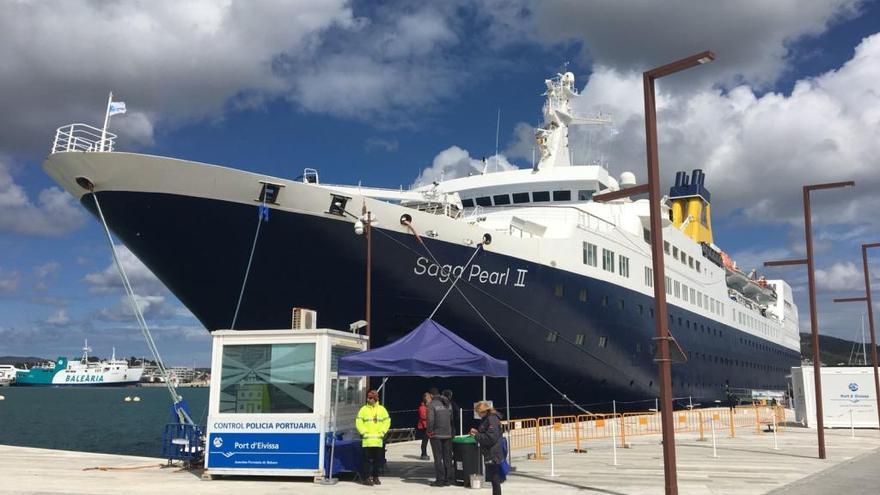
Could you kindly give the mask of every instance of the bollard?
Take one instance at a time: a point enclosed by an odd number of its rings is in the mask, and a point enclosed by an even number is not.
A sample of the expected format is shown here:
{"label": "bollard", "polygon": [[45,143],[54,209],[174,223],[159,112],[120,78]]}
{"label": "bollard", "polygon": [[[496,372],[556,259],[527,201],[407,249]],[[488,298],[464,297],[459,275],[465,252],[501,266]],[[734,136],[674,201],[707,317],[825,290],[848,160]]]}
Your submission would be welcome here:
{"label": "bollard", "polygon": [[543,459],[542,451],[541,446],[541,437],[540,418],[535,418],[535,459],[538,460]]}
{"label": "bollard", "polygon": [[577,415],[577,411],[575,411],[575,439],[576,443],[575,452],[577,453],[581,453],[580,436],[580,425],[579,416]]}

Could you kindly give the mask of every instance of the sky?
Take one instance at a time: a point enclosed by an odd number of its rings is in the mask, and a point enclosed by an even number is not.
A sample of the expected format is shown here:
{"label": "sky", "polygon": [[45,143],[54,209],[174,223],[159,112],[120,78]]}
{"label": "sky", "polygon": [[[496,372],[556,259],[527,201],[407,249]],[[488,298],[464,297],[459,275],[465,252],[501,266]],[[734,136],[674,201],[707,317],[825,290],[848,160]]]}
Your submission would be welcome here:
{"label": "sky", "polygon": [[[275,1],[86,1],[48,2],[1,0],[4,15],[0,17],[0,247],[0,355],[41,356],[76,355],[87,338],[96,355],[147,355],[148,351],[127,303],[99,224],[40,169],[57,127],[77,121],[100,126],[109,90],[129,111],[111,119],[111,131],[119,135],[117,149],[208,162],[285,178],[298,177],[306,167],[318,168],[323,182],[402,187],[483,168],[480,159],[496,155],[501,167],[530,167],[534,128],[539,123],[544,79],[564,70],[574,72],[581,95],[573,105],[580,115],[607,114],[615,121],[610,132],[596,135],[596,146],[613,175],[630,169],[642,180],[645,168],[642,71],[711,48],[717,60],[657,82],[661,175],[668,186],[677,170],[704,169],[712,196],[715,242],[748,271],[768,259],[804,257],[802,184],[855,179],[856,188],[813,194],[819,321],[822,334],[857,339],[863,306],[831,304],[831,298],[864,294],[859,245],[880,240],[880,92],[880,4],[856,0],[795,0],[719,2],[633,0],[628,2],[507,0],[424,2]],[[209,365],[210,337],[203,327],[123,245],[120,252],[164,360],[173,365]],[[768,278],[784,278],[794,287],[803,332],[809,329],[805,270],[798,267],[765,271]],[[875,287],[880,285],[880,251],[872,265]]]}

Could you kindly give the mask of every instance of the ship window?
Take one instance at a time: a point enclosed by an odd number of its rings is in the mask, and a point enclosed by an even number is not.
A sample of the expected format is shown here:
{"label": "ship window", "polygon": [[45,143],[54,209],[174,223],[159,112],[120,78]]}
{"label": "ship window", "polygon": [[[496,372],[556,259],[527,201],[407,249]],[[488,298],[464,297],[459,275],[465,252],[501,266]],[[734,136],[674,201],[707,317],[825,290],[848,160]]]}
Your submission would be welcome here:
{"label": "ship window", "polygon": [[703,306],[704,308],[708,308],[708,296],[705,294],[703,294]]}
{"label": "ship window", "polygon": [[546,337],[546,341],[550,343],[555,343],[557,340],[558,336],[558,332],[549,332]]}
{"label": "ship window", "polygon": [[688,256],[688,265],[690,268],[694,268],[694,259],[691,257],[693,256]]}
{"label": "ship window", "polygon": [[624,299],[620,299],[619,302],[619,308],[620,310],[624,310],[625,308],[625,301]]}
{"label": "ship window", "polygon": [[654,308],[649,308],[649,315],[652,319],[654,316]]}
{"label": "ship window", "polygon": [[[221,374],[221,399],[218,412],[246,414],[263,413],[312,413],[315,388],[315,345],[303,343],[291,344],[227,345],[223,348]],[[260,370],[259,374],[253,371]]]}
{"label": "ship window", "polygon": [[597,259],[597,246],[587,242],[583,242],[583,263],[590,266],[596,267],[598,262]]}
{"label": "ship window", "polygon": [[532,193],[532,202],[545,202],[550,201],[550,195],[549,191],[536,191]]}
{"label": "ship window", "polygon": [[619,255],[619,274],[625,277],[629,278],[629,258],[623,255]]}
{"label": "ship window", "polygon": [[599,347],[602,348],[606,348],[607,346],[607,337],[605,336],[600,336],[599,339]]}
{"label": "ship window", "polygon": [[494,204],[497,205],[507,205],[511,203],[510,196],[507,194],[503,194],[501,195],[495,195],[493,196]]}
{"label": "ship window", "polygon": [[635,345],[635,349],[636,353],[641,353],[642,351],[642,347],[640,343],[636,343]]}
{"label": "ship window", "polygon": [[467,208],[474,207],[474,201],[472,198],[462,199],[462,206]]}
{"label": "ship window", "polygon": [[678,258],[679,252],[678,247],[674,246],[672,246],[673,258],[679,259]]}
{"label": "ship window", "polygon": [[682,250],[680,254],[680,261],[684,264],[686,264],[686,260],[687,256],[686,253]]}
{"label": "ship window", "polygon": [[603,269],[607,271],[613,272],[615,271],[614,262],[615,262],[614,257],[614,252],[603,248]]}
{"label": "ship window", "polygon": [[579,292],[579,300],[582,302],[586,302],[587,300],[587,290],[585,289],[581,289]]}
{"label": "ship window", "polygon": [[575,340],[575,345],[581,346],[584,345],[585,338],[584,334],[577,334]]}
{"label": "ship window", "polygon": [[594,193],[594,191],[592,190],[579,190],[578,193],[578,201],[587,201],[591,200]]}
{"label": "ship window", "polygon": [[487,196],[485,197],[479,197],[475,200],[477,205],[486,207],[491,206],[492,206],[491,199],[491,198]]}
{"label": "ship window", "polygon": [[639,315],[644,315],[644,307],[642,304],[638,304],[638,311]]}
{"label": "ship window", "polygon": [[674,281],[674,296],[678,298],[680,298],[680,284],[678,280]]}
{"label": "ship window", "polygon": [[280,191],[283,185],[275,184],[271,183],[261,182],[262,186],[260,194],[257,201],[262,203],[277,204],[277,198]]}
{"label": "ship window", "polygon": [[650,244],[651,242],[651,234],[649,229],[643,228],[643,238],[646,243]]}
{"label": "ship window", "polygon": [[695,260],[695,268],[697,272],[701,272],[701,267],[700,262],[699,260]]}
{"label": "ship window", "polygon": [[670,245],[668,241],[664,241],[664,252],[667,254],[671,253],[670,252]]}
{"label": "ship window", "polygon": [[671,280],[669,276],[665,276],[665,290],[667,295],[671,295],[672,293],[672,287]]}
{"label": "ship window", "polygon": [[649,287],[653,287],[653,272],[652,268],[646,266],[644,269],[645,273],[644,275],[645,277],[645,285]]}
{"label": "ship window", "polygon": [[602,297],[601,303],[603,307],[607,307],[608,301],[608,297],[607,295]]}
{"label": "ship window", "polygon": [[513,203],[519,204],[523,203],[527,203],[530,201],[528,192],[521,192],[519,193],[513,193],[512,195]]}
{"label": "ship window", "polygon": [[695,290],[694,288],[690,288],[689,290],[690,300],[692,303],[695,302]]}
{"label": "ship window", "polygon": [[564,296],[564,286],[561,284],[556,284],[555,287],[554,291],[554,295],[558,298],[560,298]]}
{"label": "ship window", "polygon": [[553,192],[553,201],[571,201],[571,190],[558,190]]}
{"label": "ship window", "polygon": [[689,299],[688,298],[689,289],[687,285],[683,284],[682,285],[682,297],[685,302],[688,302]]}

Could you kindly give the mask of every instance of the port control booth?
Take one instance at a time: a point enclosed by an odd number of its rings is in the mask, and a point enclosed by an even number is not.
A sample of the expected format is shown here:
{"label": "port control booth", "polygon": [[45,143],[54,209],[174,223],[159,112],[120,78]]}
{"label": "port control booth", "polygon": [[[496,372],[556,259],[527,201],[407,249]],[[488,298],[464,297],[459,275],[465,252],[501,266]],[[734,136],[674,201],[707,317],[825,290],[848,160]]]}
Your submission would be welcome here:
{"label": "port control booth", "polygon": [[[365,377],[336,377],[337,364],[340,357],[366,349],[367,337],[357,334],[327,329],[287,330],[214,331],[205,459],[206,475],[253,475],[322,477],[327,441],[332,438],[331,425],[347,440],[357,435],[354,421],[365,394]],[[339,403],[335,418],[331,417],[333,411],[331,400],[338,396]]]}
{"label": "port control booth", "polygon": [[[820,371],[822,382],[822,397],[824,426],[828,428],[877,428],[878,420],[873,371],[872,367],[822,367]],[[808,428],[816,428],[816,396],[814,382],[814,368],[810,366],[792,367],[792,384],[796,421],[804,423]]]}

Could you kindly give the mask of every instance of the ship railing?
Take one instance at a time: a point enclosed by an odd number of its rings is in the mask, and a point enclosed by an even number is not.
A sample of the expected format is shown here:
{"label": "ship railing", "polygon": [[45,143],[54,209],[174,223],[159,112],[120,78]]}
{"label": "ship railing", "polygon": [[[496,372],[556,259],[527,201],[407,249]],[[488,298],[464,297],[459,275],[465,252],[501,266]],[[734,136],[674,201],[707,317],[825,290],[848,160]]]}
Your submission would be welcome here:
{"label": "ship railing", "polygon": [[[533,450],[527,457],[531,459],[545,459],[552,443],[557,444],[573,444],[575,452],[583,452],[590,442],[598,440],[611,440],[626,448],[628,437],[662,434],[661,414],[656,411],[640,412],[570,415],[562,416],[512,419],[503,422],[508,435],[511,450]],[[771,432],[773,426],[781,433],[786,423],[786,411],[782,405],[749,405],[730,408],[724,407],[679,410],[673,413],[674,428],[677,433],[691,433],[699,435],[699,440],[706,440],[714,431],[719,437],[735,438],[737,429],[753,430],[756,434]]]}
{"label": "ship railing", "polygon": [[116,135],[83,123],[74,123],[57,128],[50,154],[62,152],[73,152],[77,151],[86,152],[114,152]]}
{"label": "ship railing", "polygon": [[578,213],[577,226],[583,230],[597,232],[609,232],[615,228],[615,224],[609,221],[583,210],[577,209]]}

